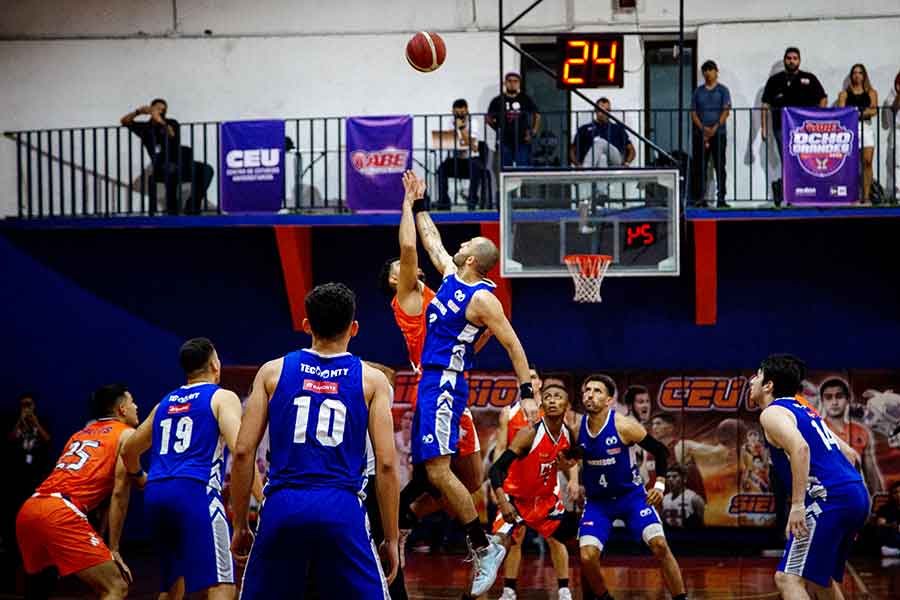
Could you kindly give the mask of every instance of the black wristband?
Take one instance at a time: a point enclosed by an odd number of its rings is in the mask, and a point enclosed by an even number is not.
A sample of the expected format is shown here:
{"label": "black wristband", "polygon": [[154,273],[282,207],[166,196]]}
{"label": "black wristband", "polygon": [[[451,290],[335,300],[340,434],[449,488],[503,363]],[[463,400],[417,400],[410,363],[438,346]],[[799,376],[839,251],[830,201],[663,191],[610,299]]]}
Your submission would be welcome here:
{"label": "black wristband", "polygon": [[144,473],[143,469],[139,469],[137,472],[133,473],[127,473],[129,477],[135,478],[139,478],[143,476],[145,474]]}
{"label": "black wristband", "polygon": [[532,384],[530,382],[520,383],[520,399],[534,399],[534,392]]}
{"label": "black wristband", "polygon": [[424,198],[418,198],[413,202],[412,209],[413,214],[418,214],[416,213],[427,211],[427,209]]}

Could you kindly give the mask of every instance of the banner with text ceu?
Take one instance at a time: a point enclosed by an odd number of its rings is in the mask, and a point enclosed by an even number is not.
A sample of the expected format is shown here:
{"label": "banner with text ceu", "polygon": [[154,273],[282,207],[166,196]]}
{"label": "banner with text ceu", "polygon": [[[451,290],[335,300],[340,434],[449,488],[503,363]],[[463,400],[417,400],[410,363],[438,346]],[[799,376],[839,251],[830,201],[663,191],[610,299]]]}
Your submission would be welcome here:
{"label": "banner with text ceu", "polygon": [[412,137],[413,121],[411,116],[407,116],[357,117],[348,118],[346,124],[347,154],[346,175],[347,206],[355,211],[367,212],[400,211],[404,193],[401,174],[412,166]]}
{"label": "banner with text ceu", "polygon": [[798,205],[818,205],[822,206],[848,204],[858,201],[859,153],[858,112],[856,108],[783,108],[783,193],[787,203]]}
{"label": "banner with text ceu", "polygon": [[281,207],[285,186],[285,170],[284,157],[285,129],[283,120],[260,120],[254,121],[225,122],[221,124],[220,167],[220,201],[223,212],[277,212]]}

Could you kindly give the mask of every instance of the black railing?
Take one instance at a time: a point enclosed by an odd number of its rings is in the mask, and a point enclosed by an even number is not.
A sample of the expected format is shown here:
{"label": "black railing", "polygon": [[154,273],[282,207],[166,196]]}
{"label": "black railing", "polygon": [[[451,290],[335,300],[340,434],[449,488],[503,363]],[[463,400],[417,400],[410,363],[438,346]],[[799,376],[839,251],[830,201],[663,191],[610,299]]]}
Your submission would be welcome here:
{"label": "black railing", "polygon": [[[140,139],[125,128],[109,126],[7,132],[5,136],[16,144],[18,217],[25,218],[144,215],[221,212],[218,192],[219,122],[181,123],[179,148],[163,173],[153,174],[153,165]],[[425,175],[435,208],[458,209],[496,209],[497,175],[501,168],[495,134],[483,114],[470,114],[468,128],[479,135],[472,149],[462,147],[452,114],[425,114],[413,116],[413,166]],[[296,118],[285,120],[286,183],[281,208],[288,212],[342,212],[346,210],[344,181],[346,173],[345,117]],[[760,109],[734,109],[726,124],[725,200],[734,206],[754,206],[774,201],[772,182],[780,178],[780,160],[774,139],[760,137]],[[684,147],[678,148],[678,127],[690,128],[689,111],[665,110],[613,110],[613,114],[633,130],[653,141],[680,161],[686,179],[695,181],[689,188],[689,203],[715,198],[715,171],[710,164],[692,164],[691,135],[683,135]],[[595,119],[593,111],[558,113],[542,113],[540,132],[530,140],[531,156],[529,168],[580,168],[570,162],[569,149],[577,128]],[[896,202],[898,185],[897,112],[884,106],[873,121],[875,136],[873,178],[884,190],[881,200]],[[628,156],[628,149],[599,144],[588,148],[581,167],[615,167]],[[647,145],[631,135],[634,152],[632,167],[660,166],[666,162]],[[447,179],[446,193],[441,194],[441,179]],[[478,193],[469,194],[472,184]]]}

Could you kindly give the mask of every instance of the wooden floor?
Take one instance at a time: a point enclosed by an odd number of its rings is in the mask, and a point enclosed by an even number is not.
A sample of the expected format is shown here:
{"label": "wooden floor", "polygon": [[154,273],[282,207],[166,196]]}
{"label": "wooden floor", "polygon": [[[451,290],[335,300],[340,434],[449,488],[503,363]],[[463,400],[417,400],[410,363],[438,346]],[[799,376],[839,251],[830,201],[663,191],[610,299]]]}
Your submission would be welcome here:
{"label": "wooden floor", "polygon": [[[690,599],[695,600],[761,600],[778,597],[772,577],[778,559],[711,557],[683,557],[679,559]],[[412,554],[408,556],[406,581],[410,599],[459,599],[470,565],[457,555],[430,555]],[[616,600],[662,600],[671,597],[664,589],[660,573],[651,557],[613,557],[605,559],[604,575]],[[900,598],[900,560],[854,558],[846,574],[843,589],[847,600]],[[548,558],[543,560],[535,556],[525,556],[518,587],[520,600],[556,599],[556,580]],[[136,579],[128,598],[142,600],[155,599],[157,576],[152,556],[132,557],[130,561]],[[61,581],[55,598],[62,600],[91,597],[76,581]],[[578,560],[573,560],[570,578],[575,598],[580,600]],[[499,598],[503,580],[498,580],[488,596],[491,600]],[[3,589],[0,599],[23,597]]]}

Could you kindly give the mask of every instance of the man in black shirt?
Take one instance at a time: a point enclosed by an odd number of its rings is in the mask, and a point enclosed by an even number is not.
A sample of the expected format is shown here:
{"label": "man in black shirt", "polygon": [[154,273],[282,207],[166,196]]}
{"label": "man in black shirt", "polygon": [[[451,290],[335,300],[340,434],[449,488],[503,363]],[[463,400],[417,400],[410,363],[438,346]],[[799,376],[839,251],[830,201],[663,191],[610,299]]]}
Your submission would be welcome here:
{"label": "man in black shirt", "polygon": [[889,488],[888,502],[878,509],[876,513],[876,521],[882,556],[900,556],[900,481],[895,481]]}
{"label": "man in black shirt", "polygon": [[[180,125],[175,119],[167,118],[167,103],[164,99],[158,98],[153,100],[149,106],[142,106],[128,113],[121,118],[120,123],[140,138],[152,162],[153,178],[148,190],[150,214],[155,214],[157,206],[156,182],[165,183],[167,214],[178,214],[178,187],[181,182],[192,182],[191,196],[185,200],[185,213],[198,213],[200,209],[200,201],[205,195],[213,176],[213,168],[205,163],[194,161],[191,148],[180,146]],[[146,121],[135,121],[136,117],[149,114],[150,119]]]}
{"label": "man in black shirt", "polygon": [[531,162],[531,141],[538,134],[540,123],[540,115],[534,101],[521,90],[521,76],[516,72],[506,73],[504,94],[496,96],[489,104],[487,122],[494,130],[498,130],[503,112],[503,103],[505,103],[505,122],[502,127],[502,138],[500,144],[501,158],[503,166],[529,166]]}
{"label": "man in black shirt", "polygon": [[569,155],[570,163],[574,166],[612,167],[623,166],[629,166],[635,157],[635,149],[628,136],[626,129],[621,123],[611,122],[608,114],[611,109],[611,104],[608,98],[602,97],[597,100],[594,120],[590,123],[579,127],[569,149]]}

